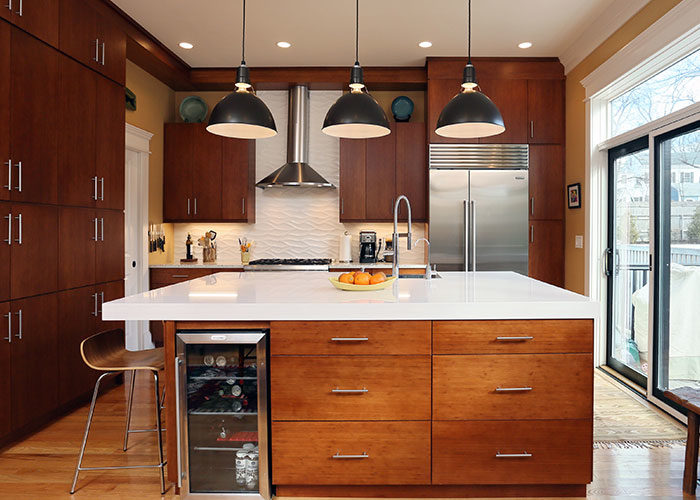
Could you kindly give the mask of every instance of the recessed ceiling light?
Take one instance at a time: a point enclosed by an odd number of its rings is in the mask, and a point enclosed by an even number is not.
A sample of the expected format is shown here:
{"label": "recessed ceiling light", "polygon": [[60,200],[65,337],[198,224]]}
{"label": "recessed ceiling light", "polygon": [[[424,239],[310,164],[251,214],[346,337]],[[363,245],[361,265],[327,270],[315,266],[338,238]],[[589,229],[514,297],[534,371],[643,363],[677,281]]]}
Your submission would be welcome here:
{"label": "recessed ceiling light", "polygon": [[422,41],[418,43],[419,47],[424,48],[428,48],[432,46],[433,45],[432,42],[428,41]]}
{"label": "recessed ceiling light", "polygon": [[180,42],[179,45],[181,48],[186,49],[191,49],[193,48],[193,44],[188,42]]}
{"label": "recessed ceiling light", "polygon": [[276,45],[281,48],[287,48],[291,47],[291,43],[290,42],[282,41],[278,41]]}
{"label": "recessed ceiling light", "polygon": [[519,48],[524,49],[530,48],[532,45],[532,43],[530,42],[521,42],[523,43],[519,43],[518,46]]}

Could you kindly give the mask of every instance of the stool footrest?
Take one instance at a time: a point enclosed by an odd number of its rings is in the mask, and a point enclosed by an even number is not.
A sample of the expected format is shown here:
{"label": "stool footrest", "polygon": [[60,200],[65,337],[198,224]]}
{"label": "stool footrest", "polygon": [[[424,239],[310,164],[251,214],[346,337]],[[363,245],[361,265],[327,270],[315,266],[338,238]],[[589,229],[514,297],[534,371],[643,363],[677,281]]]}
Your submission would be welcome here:
{"label": "stool footrest", "polygon": [[167,465],[167,461],[160,464],[144,465],[115,466],[91,467],[79,467],[78,470],[80,471],[103,470],[127,469],[150,468],[160,468]]}

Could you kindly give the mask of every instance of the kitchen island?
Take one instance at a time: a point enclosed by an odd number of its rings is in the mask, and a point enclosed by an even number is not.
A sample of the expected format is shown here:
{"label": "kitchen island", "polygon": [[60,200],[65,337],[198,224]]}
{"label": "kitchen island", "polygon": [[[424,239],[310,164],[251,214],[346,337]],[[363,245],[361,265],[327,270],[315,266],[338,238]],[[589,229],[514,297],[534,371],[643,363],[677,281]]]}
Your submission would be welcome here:
{"label": "kitchen island", "polygon": [[[166,427],[176,429],[175,335],[182,331],[257,329],[269,331],[269,372],[271,479],[278,496],[393,496],[397,497],[534,496],[583,496],[592,476],[593,328],[599,305],[587,298],[511,272],[443,273],[438,279],[400,279],[385,291],[345,292],[332,288],[327,272],[289,272],[285,273],[219,273],[103,304],[105,320],[164,320],[167,394]],[[168,478],[177,484],[179,474],[176,433],[168,433]],[[352,388],[352,394],[332,389]]]}

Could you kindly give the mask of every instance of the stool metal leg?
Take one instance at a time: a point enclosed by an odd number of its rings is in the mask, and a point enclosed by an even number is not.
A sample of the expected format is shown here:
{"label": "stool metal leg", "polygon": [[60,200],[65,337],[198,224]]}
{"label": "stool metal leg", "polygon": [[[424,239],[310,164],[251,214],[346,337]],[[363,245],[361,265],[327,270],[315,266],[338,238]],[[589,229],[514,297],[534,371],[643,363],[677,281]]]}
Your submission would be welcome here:
{"label": "stool metal leg", "polygon": [[132,407],[134,390],[136,379],[135,381],[136,374],[136,370],[131,370],[131,379],[127,406],[126,423],[124,436],[123,451],[127,451],[131,416],[132,412]]}
{"label": "stool metal leg", "polygon": [[78,460],[70,493],[73,494],[77,483],[79,473],[81,469],[82,461],[84,454],[95,407],[101,381],[105,377],[116,372],[105,372],[100,376],[96,382],[86,425],[85,431]]}
{"label": "stool metal leg", "polygon": [[159,453],[161,484],[161,494],[165,494],[164,461],[162,436],[161,419],[161,407],[159,389],[159,376],[157,371],[153,371],[154,378],[155,392],[156,423],[158,441]]}

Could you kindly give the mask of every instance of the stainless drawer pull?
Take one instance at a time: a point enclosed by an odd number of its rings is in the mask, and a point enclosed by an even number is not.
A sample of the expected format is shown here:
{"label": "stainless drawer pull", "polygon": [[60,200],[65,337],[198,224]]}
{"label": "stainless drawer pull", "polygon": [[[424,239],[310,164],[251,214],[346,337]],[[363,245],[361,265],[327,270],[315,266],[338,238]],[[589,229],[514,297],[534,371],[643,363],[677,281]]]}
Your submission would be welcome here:
{"label": "stainless drawer pull", "polygon": [[533,387],[498,387],[494,390],[497,392],[522,392],[531,391]]}
{"label": "stainless drawer pull", "polygon": [[22,223],[23,225],[22,214],[17,215],[19,216],[15,216],[15,219],[18,220],[18,238],[15,238],[15,242],[16,242],[20,245],[22,245],[23,228]]}
{"label": "stainless drawer pull", "polygon": [[100,191],[101,189],[100,200],[103,201],[104,201],[104,177],[102,177],[101,179],[100,177],[100,182],[101,186]]}
{"label": "stainless drawer pull", "polygon": [[353,455],[341,454],[339,450],[335,455],[332,456],[333,459],[364,459],[369,458],[369,456],[365,451],[361,454],[357,455],[357,454]]}
{"label": "stainless drawer pull", "polygon": [[23,17],[23,0],[20,0],[19,3],[19,10],[15,12],[21,17]]}
{"label": "stainless drawer pull", "polygon": [[11,191],[13,186],[12,185],[12,159],[9,159],[6,163],[8,167],[8,184],[3,186],[4,187],[8,189],[8,191]]}
{"label": "stainless drawer pull", "polygon": [[99,63],[99,39],[95,39],[95,55],[93,59],[95,62]]}
{"label": "stainless drawer pull", "polygon": [[22,340],[23,329],[22,326],[22,309],[19,309],[19,311],[15,313],[18,317],[18,334],[14,335],[20,340]]}
{"label": "stainless drawer pull", "polygon": [[8,238],[4,240],[4,241],[8,243],[8,245],[12,245],[12,213],[9,213],[8,215],[3,218],[8,219]]}
{"label": "stainless drawer pull", "polygon": [[3,340],[7,340],[9,344],[10,343],[12,342],[12,313],[8,311],[8,314],[3,316],[8,319],[8,336],[3,338]]}
{"label": "stainless drawer pull", "polygon": [[22,176],[23,178],[22,169],[22,161],[20,161],[14,165],[18,168],[18,183],[15,189],[19,192],[22,192],[22,187],[23,189],[22,182]]}
{"label": "stainless drawer pull", "polygon": [[186,278],[190,277],[187,275],[183,275],[175,274],[170,276],[173,278]]}
{"label": "stainless drawer pull", "polygon": [[98,295],[99,294],[96,293],[92,294],[94,299],[94,309],[92,313],[93,316],[97,317],[98,315]]}
{"label": "stainless drawer pull", "polygon": [[93,200],[98,200],[98,177],[96,176],[92,178],[93,182]]}
{"label": "stainless drawer pull", "polygon": [[532,457],[532,454],[525,451],[522,453],[514,453],[510,454],[497,452],[495,456],[497,458],[527,458]]}
{"label": "stainless drawer pull", "polygon": [[368,393],[368,389],[364,388],[360,389],[341,389],[336,387],[336,388],[331,390],[332,393],[343,394],[359,394]]}
{"label": "stainless drawer pull", "polygon": [[362,342],[367,341],[370,339],[367,337],[333,337],[330,341],[337,342]]}
{"label": "stainless drawer pull", "polygon": [[495,338],[498,341],[514,341],[531,340],[535,338],[532,336],[499,336]]}

